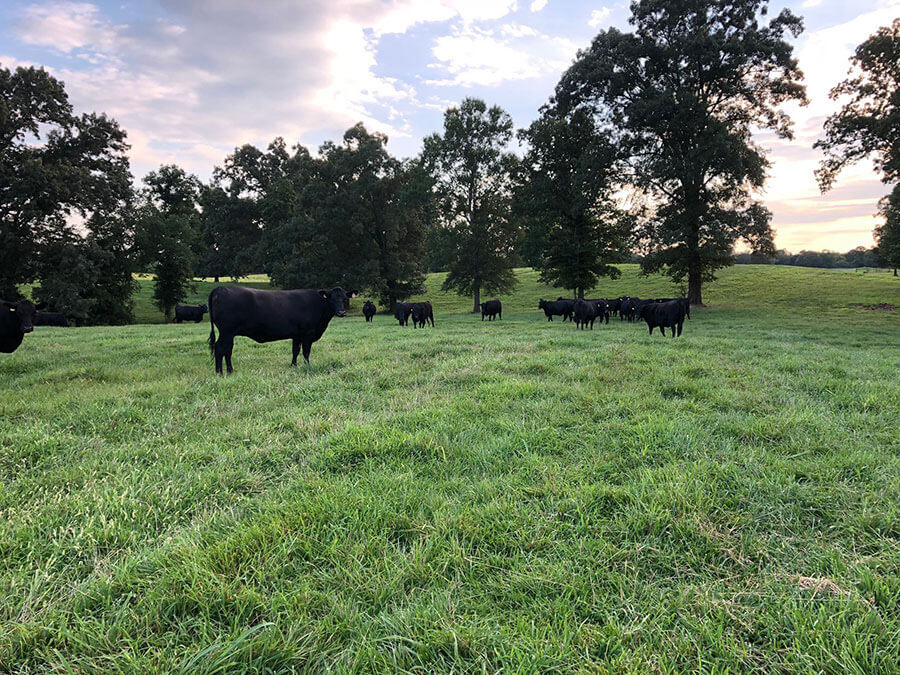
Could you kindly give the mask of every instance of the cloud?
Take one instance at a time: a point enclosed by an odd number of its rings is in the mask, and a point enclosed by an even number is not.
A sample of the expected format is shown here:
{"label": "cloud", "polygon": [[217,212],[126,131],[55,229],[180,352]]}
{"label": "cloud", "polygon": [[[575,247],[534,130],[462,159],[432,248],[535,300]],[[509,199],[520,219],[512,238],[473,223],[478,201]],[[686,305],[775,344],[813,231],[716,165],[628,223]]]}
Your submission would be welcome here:
{"label": "cloud", "polygon": [[587,24],[593,28],[597,28],[608,18],[611,13],[611,9],[607,7],[602,7],[599,9],[593,10]]}
{"label": "cloud", "polygon": [[26,44],[49,47],[67,53],[86,46],[101,50],[111,48],[115,40],[116,28],[102,18],[97,7],[89,3],[79,2],[52,2],[45,5],[27,7],[18,26],[19,37]]}
{"label": "cloud", "polygon": [[444,79],[427,80],[428,84],[443,86],[495,86],[505,82],[538,78],[564,70],[571,62],[577,50],[577,45],[571,40],[544,35],[527,26],[505,25],[496,31],[473,28],[465,28],[435,40],[432,52],[436,61],[429,66],[451,76]]}
{"label": "cloud", "polygon": [[530,5],[530,12],[538,12],[545,8],[547,4],[548,0],[533,0]]}

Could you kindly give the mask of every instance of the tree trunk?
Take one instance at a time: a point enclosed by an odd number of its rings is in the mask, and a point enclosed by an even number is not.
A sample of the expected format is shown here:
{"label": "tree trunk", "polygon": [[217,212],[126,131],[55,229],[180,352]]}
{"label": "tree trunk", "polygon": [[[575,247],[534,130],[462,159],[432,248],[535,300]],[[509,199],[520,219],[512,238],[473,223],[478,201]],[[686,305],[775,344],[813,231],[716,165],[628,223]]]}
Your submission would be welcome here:
{"label": "tree trunk", "polygon": [[580,299],[584,299],[585,291],[584,287],[579,287],[577,290],[576,298]]}
{"label": "tree trunk", "polygon": [[476,283],[474,289],[474,300],[473,313],[480,313],[480,283]]}
{"label": "tree trunk", "polygon": [[217,274],[215,277],[214,275],[214,283],[218,284],[219,282],[220,284],[220,278]]}
{"label": "tree trunk", "polygon": [[702,306],[702,275],[700,271],[692,269],[689,273],[689,291],[688,296],[689,304],[692,305]]}
{"label": "tree trunk", "polygon": [[897,277],[898,275],[898,268],[894,268],[893,272],[893,276]]}

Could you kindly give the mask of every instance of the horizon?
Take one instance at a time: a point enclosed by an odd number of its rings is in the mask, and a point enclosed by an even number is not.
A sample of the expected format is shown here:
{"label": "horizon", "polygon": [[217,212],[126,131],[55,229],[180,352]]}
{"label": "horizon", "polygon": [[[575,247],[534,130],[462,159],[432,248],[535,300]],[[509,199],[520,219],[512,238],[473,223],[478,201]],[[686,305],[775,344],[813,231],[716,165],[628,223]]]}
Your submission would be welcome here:
{"label": "horizon", "polygon": [[[136,181],[161,164],[175,163],[205,180],[235,147],[248,143],[264,148],[277,135],[315,151],[325,140],[339,140],[346,129],[361,120],[369,130],[388,134],[390,153],[401,158],[418,154],[424,136],[441,129],[444,110],[470,95],[507,109],[518,129],[530,124],[563,72],[599,31],[612,27],[628,30],[629,2],[579,3],[550,0],[398,0],[392,3],[311,2],[300,5],[264,0],[249,8],[239,0],[37,1],[12,0],[0,8],[0,65],[9,69],[23,64],[41,66],[63,81],[76,112],[104,112],[118,121],[128,134],[132,172]],[[804,19],[805,31],[793,41],[810,101],[808,107],[784,106],[794,121],[794,140],[779,140],[770,132],[755,134],[754,140],[768,150],[772,164],[762,201],[772,210],[776,249],[845,252],[859,246],[872,247],[878,200],[888,191],[867,160],[845,170],[830,193],[820,194],[813,173],[822,155],[811,146],[821,136],[824,119],[840,107],[827,94],[848,73],[853,48],[897,16],[900,0],[875,0],[850,6],[837,0],[794,0],[769,3],[771,17],[786,7]]]}

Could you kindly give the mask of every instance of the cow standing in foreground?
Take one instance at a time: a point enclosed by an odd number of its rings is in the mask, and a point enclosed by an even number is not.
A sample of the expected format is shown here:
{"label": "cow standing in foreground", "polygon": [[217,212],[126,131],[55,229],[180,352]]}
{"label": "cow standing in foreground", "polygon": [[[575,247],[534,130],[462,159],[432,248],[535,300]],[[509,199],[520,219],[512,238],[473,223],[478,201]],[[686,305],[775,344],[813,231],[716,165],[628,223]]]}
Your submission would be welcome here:
{"label": "cow standing in foreground", "polygon": [[413,308],[413,303],[403,302],[396,303],[394,315],[400,326],[404,326],[408,325],[408,321]]}
{"label": "cow standing in foreground", "polygon": [[432,327],[434,327],[433,307],[429,301],[412,303],[412,314],[414,327],[425,327],[427,322],[430,321]]}
{"label": "cow standing in foreground", "polygon": [[197,324],[203,320],[203,316],[208,310],[208,306],[205,304],[201,305],[175,305],[175,323],[181,323],[185,321],[193,321]]}
{"label": "cow standing in foreground", "polygon": [[684,305],[679,299],[667,302],[657,303],[649,302],[640,307],[639,316],[648,324],[650,336],[654,327],[659,327],[661,333],[665,337],[665,327],[671,328],[671,336],[681,336],[685,315]]}
{"label": "cow standing in foreground", "polygon": [[[348,293],[339,287],[328,290],[267,290],[246,288],[237,286],[220,286],[210,293],[208,302],[211,328],[209,339],[210,350],[215,356],[216,372],[222,375],[222,361],[224,356],[228,374],[233,373],[232,353],[235,336],[246,336],[259,343],[290,339],[292,343],[292,366],[296,366],[298,355],[302,346],[304,358],[308,365],[311,345],[323,335],[333,316],[344,317],[349,307],[349,299],[356,296],[355,290]],[[218,341],[215,334],[216,327],[219,331]]]}
{"label": "cow standing in foreground", "polygon": [[362,310],[366,322],[372,322],[373,317],[377,311],[375,304],[370,301],[366,301],[363,306]]}
{"label": "cow standing in foreground", "polygon": [[0,300],[0,353],[13,353],[23,341],[24,335],[33,331],[33,321],[36,310],[34,304],[27,300],[22,300],[15,303]]}
{"label": "cow standing in foreground", "polygon": [[57,313],[41,312],[39,311],[35,313],[33,321],[33,326],[46,326],[69,327],[70,323],[64,313]]}
{"label": "cow standing in foreground", "polygon": [[482,322],[487,315],[489,321],[494,320],[495,316],[499,316],[499,319],[502,320],[502,305],[500,299],[494,299],[480,304],[482,317]]}

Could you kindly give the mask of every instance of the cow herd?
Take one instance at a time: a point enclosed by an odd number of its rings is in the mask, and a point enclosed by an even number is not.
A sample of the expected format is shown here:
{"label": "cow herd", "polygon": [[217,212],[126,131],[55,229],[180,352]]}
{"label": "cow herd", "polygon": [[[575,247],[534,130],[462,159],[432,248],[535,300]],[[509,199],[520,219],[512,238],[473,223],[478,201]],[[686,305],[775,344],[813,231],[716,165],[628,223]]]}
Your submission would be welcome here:
{"label": "cow herd", "polygon": [[[296,366],[300,350],[308,364],[312,344],[321,338],[333,317],[345,317],[356,291],[345,292],[340,286],[331,289],[271,290],[255,289],[238,286],[219,286],[210,293],[207,305],[178,305],[175,309],[175,322],[193,321],[199,323],[208,311],[211,329],[208,341],[218,375],[223,373],[223,360],[227,374],[233,373],[232,354],[235,337],[245,336],[259,343],[284,340],[292,340],[292,366]],[[611,316],[618,316],[621,321],[645,321],[651,335],[656,327],[663,335],[668,327],[672,337],[681,335],[685,318],[690,318],[690,304],[683,298],[643,299],[623,296],[616,299],[575,299],[539,300],[538,307],[552,323],[554,315],[573,322],[579,329],[593,328],[595,322],[608,324]],[[22,300],[16,303],[0,301],[0,352],[10,353],[16,350],[35,325],[68,326],[65,315],[39,312],[31,301]],[[411,317],[414,328],[435,327],[433,307],[429,301],[396,303],[394,315],[400,326],[407,326]],[[482,321],[502,320],[502,302],[496,298],[480,304]],[[364,319],[370,323],[378,310],[373,302],[366,301],[363,306]]]}
{"label": "cow herd", "polygon": [[651,335],[657,326],[665,336],[665,328],[670,328],[672,337],[681,335],[685,318],[690,319],[690,304],[686,298],[641,299],[636,297],[623,296],[616,299],[570,299],[559,297],[555,301],[540,299],[537,308],[543,311],[548,321],[552,322],[554,316],[561,316],[563,321],[570,320],[581,330],[589,326],[592,331],[595,321],[608,324],[611,316],[618,316],[621,321],[646,321]]}

